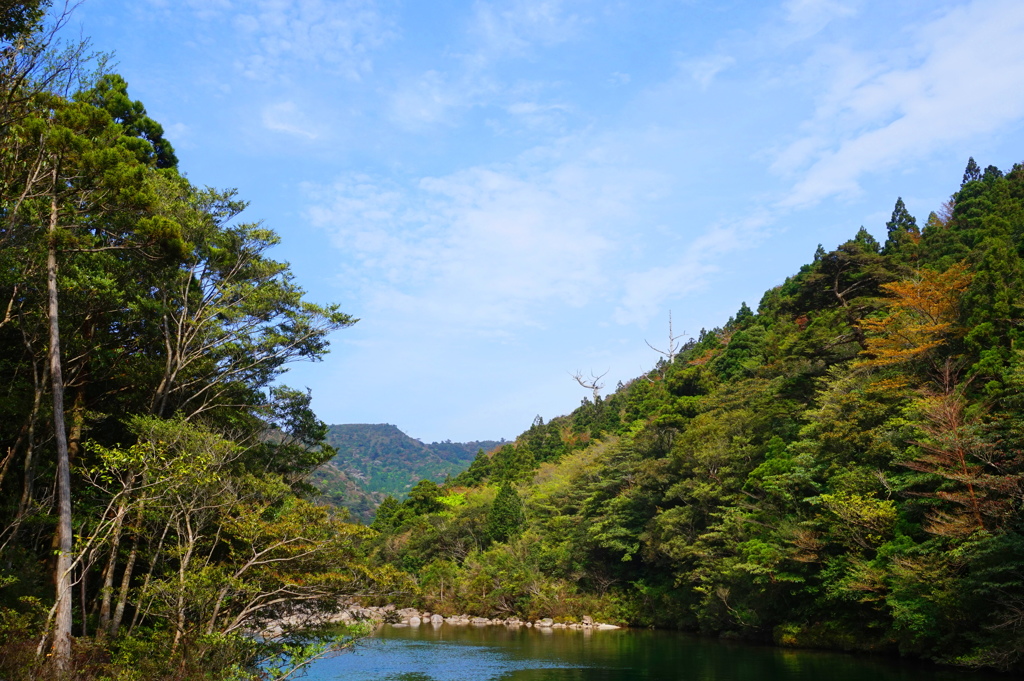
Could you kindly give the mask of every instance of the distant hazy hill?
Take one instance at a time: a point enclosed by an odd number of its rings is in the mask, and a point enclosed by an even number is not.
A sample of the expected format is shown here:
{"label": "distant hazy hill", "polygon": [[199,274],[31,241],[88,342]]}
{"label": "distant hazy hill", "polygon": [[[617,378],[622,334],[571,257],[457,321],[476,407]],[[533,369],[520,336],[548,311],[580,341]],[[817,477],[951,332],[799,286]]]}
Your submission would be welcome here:
{"label": "distant hazy hill", "polygon": [[335,504],[349,508],[355,518],[366,520],[372,517],[377,506],[387,494],[402,498],[418,480],[426,478],[441,482],[449,475],[453,477],[467,468],[480,448],[490,451],[505,441],[481,441],[465,443],[455,443],[448,441],[426,444],[407,435],[392,424],[345,424],[330,426],[327,442],[338,449],[338,455],[318,470],[313,477],[313,482],[324,490],[326,497]]}

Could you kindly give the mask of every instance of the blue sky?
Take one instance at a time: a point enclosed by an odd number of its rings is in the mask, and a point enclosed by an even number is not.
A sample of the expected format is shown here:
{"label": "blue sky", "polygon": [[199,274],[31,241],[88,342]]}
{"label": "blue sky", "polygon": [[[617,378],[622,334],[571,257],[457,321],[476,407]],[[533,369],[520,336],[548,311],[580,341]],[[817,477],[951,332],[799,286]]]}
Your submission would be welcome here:
{"label": "blue sky", "polygon": [[329,423],[392,423],[424,441],[513,438],[539,414],[546,419],[570,411],[588,394],[569,374],[605,374],[605,392],[651,368],[667,338],[670,309],[676,334],[715,327],[810,260],[818,243],[832,249],[864,226],[879,238],[898,195],[921,223],[957,188],[968,157],[1004,168],[1024,159],[1024,4],[1018,0],[787,0],[781,1],[609,0],[85,0],[70,27],[91,38],[94,49],[115,53],[117,68],[175,145],[184,170],[195,184],[235,188],[252,203],[244,217],[263,220],[284,239],[275,256],[289,262],[312,300],[339,303],[362,321],[334,337],[332,354],[321,364],[294,366],[285,382],[313,389],[316,412]]}

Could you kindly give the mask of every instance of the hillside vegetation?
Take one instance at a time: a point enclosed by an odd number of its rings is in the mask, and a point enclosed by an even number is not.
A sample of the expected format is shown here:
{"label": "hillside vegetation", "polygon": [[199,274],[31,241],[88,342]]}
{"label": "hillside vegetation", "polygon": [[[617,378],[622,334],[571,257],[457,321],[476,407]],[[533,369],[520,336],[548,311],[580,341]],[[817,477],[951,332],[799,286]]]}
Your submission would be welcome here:
{"label": "hillside vegetation", "polygon": [[489,451],[501,445],[504,441],[477,441],[468,443],[438,442],[426,444],[405,434],[392,424],[345,424],[328,426],[326,442],[337,451],[336,455],[312,474],[311,481],[321,490],[324,499],[335,505],[347,508],[355,519],[369,522],[383,499],[388,495],[403,499],[415,484],[423,478],[440,482],[465,470],[480,450]]}
{"label": "hillside vegetation", "polygon": [[637,625],[671,627],[782,644],[890,651],[956,664],[1021,671],[1024,652],[1024,484],[1024,349],[1020,345],[1024,300],[1024,167],[980,169],[971,159],[958,191],[920,226],[898,200],[882,244],[863,228],[833,251],[820,248],[799,272],[763,295],[756,311],[744,304],[729,321],[666,353],[656,368],[606,397],[585,401],[574,413],[534,426],[442,487],[425,480],[402,502],[387,500],[375,519],[377,562],[397,565],[418,579],[417,602],[430,611],[573,618],[588,614]]}

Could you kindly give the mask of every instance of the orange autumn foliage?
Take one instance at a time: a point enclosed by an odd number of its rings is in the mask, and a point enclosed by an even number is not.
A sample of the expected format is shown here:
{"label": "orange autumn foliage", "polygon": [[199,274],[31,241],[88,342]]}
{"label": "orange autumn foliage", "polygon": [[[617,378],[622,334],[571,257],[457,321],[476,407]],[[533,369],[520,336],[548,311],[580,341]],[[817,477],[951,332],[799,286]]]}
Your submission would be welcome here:
{"label": "orange autumn foliage", "polygon": [[913,443],[922,451],[918,457],[901,464],[915,471],[933,474],[948,481],[945,486],[931,494],[921,494],[949,503],[944,507],[934,507],[927,513],[928,521],[923,528],[929,533],[950,537],[963,537],[979,530],[993,530],[1004,526],[1014,513],[1014,499],[1020,497],[1022,477],[1003,470],[996,448],[984,439],[978,415],[968,415],[964,398],[959,393],[927,395],[918,402],[924,417],[921,429],[926,438]]}
{"label": "orange autumn foliage", "polygon": [[869,366],[886,366],[911,361],[924,355],[930,350],[942,344],[949,335],[955,332],[955,323],[958,315],[960,298],[971,282],[972,276],[965,263],[959,263],[942,272],[920,269],[912,279],[881,285],[890,297],[890,314],[882,319],[863,319],[860,326],[868,335],[863,364]]}

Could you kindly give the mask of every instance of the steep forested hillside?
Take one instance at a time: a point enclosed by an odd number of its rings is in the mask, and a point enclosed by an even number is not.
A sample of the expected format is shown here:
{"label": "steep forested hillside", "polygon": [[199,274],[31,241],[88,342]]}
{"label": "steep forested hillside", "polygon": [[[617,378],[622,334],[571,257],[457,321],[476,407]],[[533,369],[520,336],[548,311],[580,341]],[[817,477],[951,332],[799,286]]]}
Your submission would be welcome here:
{"label": "steep forested hillside", "polygon": [[403,498],[415,483],[424,478],[440,482],[465,470],[479,450],[490,451],[504,442],[482,441],[466,443],[440,442],[426,444],[410,437],[391,424],[347,424],[329,426],[325,441],[337,450],[337,455],[313,473],[311,480],[331,503],[348,508],[355,518],[367,521],[371,519],[379,503],[388,495]]}
{"label": "steep forested hillside", "polygon": [[443,487],[421,482],[404,503],[389,501],[378,512],[376,560],[396,564],[418,577],[418,602],[429,610],[564,617],[592,614],[638,625],[665,626],[785,644],[894,651],[950,663],[1020,671],[1024,657],[1024,351],[1019,344],[1024,316],[1024,167],[981,169],[971,159],[958,191],[920,225],[897,200],[882,244],[863,228],[834,250],[820,248],[799,272],[763,295],[756,311],[744,304],[729,321],[668,352],[656,368],[606,397],[586,401],[573,413],[533,427]]}
{"label": "steep forested hillside", "polygon": [[346,509],[350,519],[366,524],[371,521],[380,503],[386,495],[366,491],[358,479],[327,461],[309,474],[309,483],[318,490],[318,500],[340,509]]}

